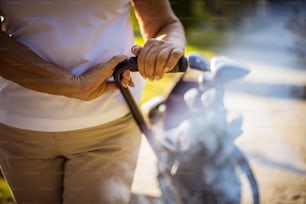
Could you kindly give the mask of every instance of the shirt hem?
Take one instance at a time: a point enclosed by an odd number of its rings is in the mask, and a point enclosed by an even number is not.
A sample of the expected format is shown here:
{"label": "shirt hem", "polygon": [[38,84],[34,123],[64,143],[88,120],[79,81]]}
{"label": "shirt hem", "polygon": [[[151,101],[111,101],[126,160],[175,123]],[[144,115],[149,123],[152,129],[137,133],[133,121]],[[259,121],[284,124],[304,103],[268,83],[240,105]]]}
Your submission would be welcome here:
{"label": "shirt hem", "polygon": [[113,112],[111,117],[83,117],[79,118],[59,119],[51,119],[31,118],[11,115],[7,116],[5,121],[2,116],[0,118],[0,123],[5,124],[3,125],[10,126],[16,128],[34,131],[51,132],[56,132],[69,131],[83,129],[88,128],[107,123],[124,116],[130,112],[127,110],[123,110],[119,111]]}

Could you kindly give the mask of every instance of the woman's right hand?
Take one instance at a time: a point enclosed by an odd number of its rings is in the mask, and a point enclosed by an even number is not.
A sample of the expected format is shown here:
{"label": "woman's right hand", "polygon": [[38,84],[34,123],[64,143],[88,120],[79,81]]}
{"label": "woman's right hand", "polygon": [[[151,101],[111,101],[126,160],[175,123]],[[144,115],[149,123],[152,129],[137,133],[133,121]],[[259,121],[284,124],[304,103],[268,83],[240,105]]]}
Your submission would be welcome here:
{"label": "woman's right hand", "polygon": [[[75,87],[77,88],[77,94],[76,98],[83,100],[92,100],[96,98],[109,91],[114,90],[117,88],[114,81],[107,81],[113,74],[115,67],[121,62],[127,59],[127,56],[123,55],[118,55],[113,57],[108,61],[102,64],[100,64],[81,75],[77,77],[73,77]],[[129,70],[125,70],[122,75],[121,83],[123,87],[129,87],[127,86],[133,87],[134,85],[131,79]]]}

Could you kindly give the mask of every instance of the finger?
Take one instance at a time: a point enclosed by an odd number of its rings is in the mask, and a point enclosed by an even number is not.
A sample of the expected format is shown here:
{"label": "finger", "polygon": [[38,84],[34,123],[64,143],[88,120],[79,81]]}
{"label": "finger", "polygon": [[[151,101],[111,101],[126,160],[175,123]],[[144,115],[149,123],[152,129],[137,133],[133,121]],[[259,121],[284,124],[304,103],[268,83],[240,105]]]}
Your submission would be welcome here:
{"label": "finger", "polygon": [[[103,65],[105,67],[109,68],[109,70],[114,70],[111,68],[114,68],[120,63],[129,58],[125,55],[117,55],[115,56],[114,56]],[[113,74],[112,72],[111,74]]]}
{"label": "finger", "polygon": [[121,85],[125,88],[131,87],[135,87],[134,82],[133,83],[132,79],[128,80],[126,79],[122,79],[121,81]]}
{"label": "finger", "polygon": [[105,63],[99,65],[94,68],[96,69],[93,69],[88,72],[86,77],[95,78],[98,76],[100,81],[104,81],[107,78],[111,77],[113,74],[115,67],[120,63],[127,59],[127,56],[125,55],[118,55],[113,57]]}
{"label": "finger", "polygon": [[128,80],[130,80],[131,76],[130,75],[130,70],[126,69],[128,70],[124,70],[122,73],[122,78],[124,78]]}
{"label": "finger", "polygon": [[153,46],[149,51],[146,56],[145,61],[144,67],[145,69],[145,73],[146,77],[150,79],[151,81],[155,80],[156,75],[155,73],[157,57],[159,53],[160,49],[158,46]]}
{"label": "finger", "polygon": [[131,87],[135,87],[135,85],[132,79],[129,81],[129,82],[128,86]]}
{"label": "finger", "polygon": [[[145,69],[145,75],[151,80],[160,80],[163,74],[163,69],[159,67],[161,65],[159,64],[158,64],[160,52],[164,52],[168,53],[172,50],[170,49],[169,48],[169,44],[166,43],[161,41],[157,41],[159,42],[152,43],[152,47],[149,49],[147,54],[146,54],[144,67]],[[158,69],[161,69],[159,72]]]}
{"label": "finger", "polygon": [[169,50],[167,49],[162,49],[159,53],[157,57],[155,72],[155,79],[158,80],[162,78],[164,73],[165,66],[168,60],[169,56]]}
{"label": "finger", "polygon": [[122,73],[121,85],[126,88],[129,86],[131,79],[130,70],[124,70]]}
{"label": "finger", "polygon": [[165,67],[164,71],[167,72],[173,69],[178,62],[181,57],[182,57],[184,53],[181,49],[176,48],[174,49],[173,49],[169,57],[165,66]]}
{"label": "finger", "polygon": [[139,73],[145,78],[149,78],[146,76],[151,74],[147,73],[146,72],[146,64],[147,66],[146,57],[147,57],[149,53],[151,48],[155,46],[157,46],[161,43],[158,40],[154,39],[150,39],[150,41],[149,39],[143,48],[142,47],[140,54],[139,52],[137,63],[138,61],[138,65]]}
{"label": "finger", "polygon": [[125,88],[127,88],[129,83],[129,80],[127,80],[123,78],[124,79],[121,79],[120,83],[121,81],[121,86]]}
{"label": "finger", "polygon": [[146,56],[148,52],[151,47],[147,46],[143,48],[142,49],[138,56],[137,61],[138,66],[138,70],[140,74],[143,78],[147,79],[145,67],[145,62]]}
{"label": "finger", "polygon": [[[149,75],[150,79],[158,80],[162,78],[164,72],[164,68],[167,61],[172,50],[173,49],[171,44],[164,42],[159,43],[161,44],[152,47],[147,55],[145,63],[146,72],[148,70],[150,70]],[[149,66],[151,67],[146,67]]]}
{"label": "finger", "polygon": [[138,56],[142,48],[142,47],[138,45],[133,45],[135,46],[132,46],[131,50],[132,54],[135,54],[133,55]]}

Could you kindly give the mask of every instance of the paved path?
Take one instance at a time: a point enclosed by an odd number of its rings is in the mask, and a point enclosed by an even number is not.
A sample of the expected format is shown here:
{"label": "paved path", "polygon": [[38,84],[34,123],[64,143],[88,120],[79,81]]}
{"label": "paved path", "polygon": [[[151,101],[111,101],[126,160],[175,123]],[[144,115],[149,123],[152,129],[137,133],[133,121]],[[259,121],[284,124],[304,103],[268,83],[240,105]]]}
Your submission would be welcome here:
{"label": "paved path", "polygon": [[[237,141],[238,145],[246,154],[254,171],[259,184],[261,199],[261,203],[268,204],[306,204],[306,89],[306,65],[299,63],[295,54],[290,51],[296,39],[296,35],[285,28],[286,18],[278,18],[273,22],[269,22],[251,33],[245,33],[240,35],[239,39],[234,40],[221,54],[247,63],[251,69],[250,75],[240,83],[229,86],[225,102],[228,109],[242,114],[244,118],[244,133]],[[133,193],[155,196],[161,195],[155,178],[156,174],[154,163],[157,162],[144,139],[133,189]],[[249,192],[245,190],[243,203],[252,203],[247,197]]]}
{"label": "paved path", "polygon": [[251,68],[251,74],[240,85],[229,89],[233,91],[228,94],[227,101],[228,109],[242,112],[245,119],[244,128],[244,135],[238,139],[237,143],[242,150],[247,154],[252,165],[259,183],[262,203],[289,204],[306,204],[306,198],[306,102],[305,98],[306,90],[306,64],[301,64],[296,55],[290,51],[295,45],[296,36],[285,28],[285,24],[288,19],[276,19],[274,23],[268,23],[264,28],[246,36],[242,36],[238,44],[227,49],[223,54],[247,62]]}

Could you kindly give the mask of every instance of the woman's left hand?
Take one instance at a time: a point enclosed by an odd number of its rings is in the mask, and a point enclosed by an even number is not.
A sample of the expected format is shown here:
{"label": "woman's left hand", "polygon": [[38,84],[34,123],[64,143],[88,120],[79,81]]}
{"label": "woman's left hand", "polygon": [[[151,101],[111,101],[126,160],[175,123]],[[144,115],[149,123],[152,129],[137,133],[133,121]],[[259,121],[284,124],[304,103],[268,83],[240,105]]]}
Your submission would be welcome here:
{"label": "woman's left hand", "polygon": [[153,80],[158,80],[162,78],[164,73],[169,71],[174,68],[178,61],[184,54],[184,48],[178,46],[173,43],[162,40],[157,39],[153,38],[148,40],[143,47],[137,45],[133,46],[131,50],[134,55],[139,57],[137,60],[139,73],[146,79]]}

